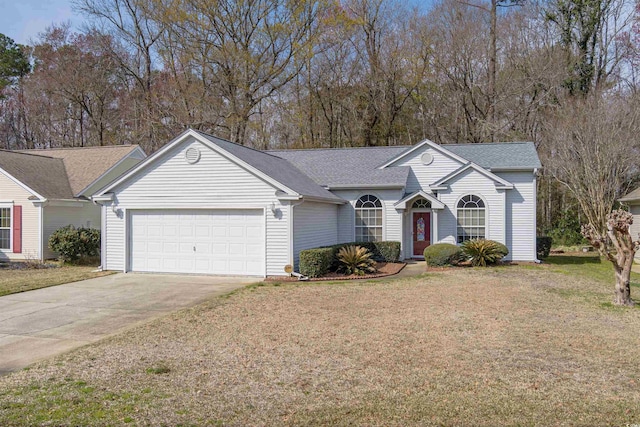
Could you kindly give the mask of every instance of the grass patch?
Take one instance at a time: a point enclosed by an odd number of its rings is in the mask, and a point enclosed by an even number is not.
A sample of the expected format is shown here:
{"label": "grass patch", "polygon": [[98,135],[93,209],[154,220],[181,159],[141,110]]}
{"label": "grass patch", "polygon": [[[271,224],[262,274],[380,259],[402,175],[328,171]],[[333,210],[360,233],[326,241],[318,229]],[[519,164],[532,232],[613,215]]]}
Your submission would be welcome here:
{"label": "grass patch", "polygon": [[25,269],[15,270],[9,269],[0,271],[0,296],[63,284],[108,275],[114,273],[107,271],[96,272],[96,266],[66,266],[66,265],[58,268],[38,269]]}
{"label": "grass patch", "polygon": [[540,265],[452,269],[414,278],[371,282],[301,283],[249,287],[225,297],[163,318],[25,370],[0,378],[0,418],[10,425],[50,424],[55,425],[375,425],[462,425],[485,426],[516,425],[623,425],[640,423],[640,351],[634,331],[640,329],[640,311],[610,305],[613,283],[605,262],[565,259]]}

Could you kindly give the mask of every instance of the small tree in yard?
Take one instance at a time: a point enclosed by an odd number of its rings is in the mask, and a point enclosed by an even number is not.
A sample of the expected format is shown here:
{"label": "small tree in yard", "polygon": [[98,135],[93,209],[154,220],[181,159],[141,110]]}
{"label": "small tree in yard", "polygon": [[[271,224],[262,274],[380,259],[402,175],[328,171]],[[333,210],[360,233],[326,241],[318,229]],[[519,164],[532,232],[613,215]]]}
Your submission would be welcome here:
{"label": "small tree in yard", "polygon": [[615,272],[616,282],[614,304],[633,306],[635,302],[631,299],[630,290],[630,276],[635,254],[640,246],[640,241],[636,240],[634,241],[629,230],[633,220],[632,213],[619,209],[610,213],[607,217],[607,230],[604,236],[592,224],[586,224],[582,226],[582,233],[599,252],[603,256],[607,258],[613,265]]}

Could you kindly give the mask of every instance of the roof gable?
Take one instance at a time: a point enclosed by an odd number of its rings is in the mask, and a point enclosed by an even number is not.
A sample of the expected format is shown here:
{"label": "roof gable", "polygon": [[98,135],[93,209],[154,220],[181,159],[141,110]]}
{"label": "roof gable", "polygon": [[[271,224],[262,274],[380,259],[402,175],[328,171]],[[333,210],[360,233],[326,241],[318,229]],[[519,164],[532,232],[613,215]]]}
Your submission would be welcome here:
{"label": "roof gable", "polygon": [[287,161],[272,155],[223,140],[201,132],[189,129],[167,144],[160,150],[148,157],[125,174],[98,192],[96,196],[100,196],[114,189],[152,164],[175,147],[193,138],[214,151],[270,184],[275,188],[285,192],[287,196],[304,197],[336,203],[344,203],[344,201],[318,185]]}
{"label": "roof gable", "polygon": [[479,173],[489,179],[492,180],[498,189],[512,189],[514,188],[513,184],[477,165],[473,163],[469,162],[438,181],[430,185],[430,188],[434,190],[446,188],[451,181],[455,180],[455,178],[468,171],[473,170]]}
{"label": "roof gable", "polygon": [[424,148],[429,147],[454,160],[455,160],[461,164],[467,163],[467,159],[463,158],[439,145],[429,140],[425,140],[407,149],[401,153],[379,166],[379,169],[383,169],[393,165],[393,164],[406,157]]}
{"label": "roof gable", "polygon": [[423,191],[418,191],[407,195],[399,201],[394,204],[397,209],[405,209],[408,202],[412,201],[418,197],[421,197],[427,200],[431,203],[431,209],[444,209],[445,205],[439,200],[431,194],[429,194]]}

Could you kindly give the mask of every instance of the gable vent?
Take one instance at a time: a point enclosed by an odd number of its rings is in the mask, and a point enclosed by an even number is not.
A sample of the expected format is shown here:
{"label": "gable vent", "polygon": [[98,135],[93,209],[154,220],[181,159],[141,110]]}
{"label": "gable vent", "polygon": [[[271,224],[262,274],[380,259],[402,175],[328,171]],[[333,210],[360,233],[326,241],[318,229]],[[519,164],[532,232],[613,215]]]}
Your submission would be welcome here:
{"label": "gable vent", "polygon": [[200,159],[201,154],[199,149],[195,147],[191,147],[186,150],[185,154],[185,158],[186,162],[190,164],[194,164],[198,162]]}
{"label": "gable vent", "polygon": [[424,165],[428,165],[432,163],[434,159],[433,160],[433,155],[429,153],[423,153],[421,157],[421,161]]}

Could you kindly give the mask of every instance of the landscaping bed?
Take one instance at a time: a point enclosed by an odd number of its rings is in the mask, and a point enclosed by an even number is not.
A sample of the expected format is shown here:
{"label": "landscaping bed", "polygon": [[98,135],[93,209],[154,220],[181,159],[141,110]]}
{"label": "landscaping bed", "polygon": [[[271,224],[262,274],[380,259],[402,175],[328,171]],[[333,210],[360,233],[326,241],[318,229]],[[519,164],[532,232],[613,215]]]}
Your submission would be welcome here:
{"label": "landscaping bed", "polygon": [[[320,277],[307,279],[306,281],[330,281],[343,280],[366,279],[377,278],[395,275],[401,271],[406,265],[406,263],[400,262],[376,262],[376,271],[377,272],[363,275],[354,275],[356,274],[347,275],[337,272],[329,272]],[[266,280],[272,282],[289,282],[298,281],[300,280],[296,277],[269,276]]]}

